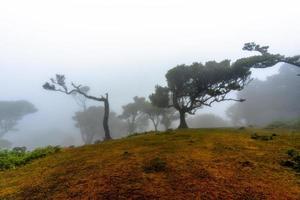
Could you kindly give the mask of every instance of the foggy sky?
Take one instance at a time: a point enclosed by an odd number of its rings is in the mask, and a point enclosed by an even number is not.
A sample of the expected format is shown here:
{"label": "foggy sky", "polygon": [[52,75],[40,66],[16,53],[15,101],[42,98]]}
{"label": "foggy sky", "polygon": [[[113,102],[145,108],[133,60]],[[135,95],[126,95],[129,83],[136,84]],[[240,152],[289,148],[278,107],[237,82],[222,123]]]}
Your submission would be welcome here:
{"label": "foggy sky", "polygon": [[[71,118],[74,112],[79,109],[71,97],[61,94],[45,91],[40,86],[56,73],[66,74],[67,79],[79,84],[88,85],[92,88],[91,94],[100,95],[109,91],[112,110],[121,112],[121,106],[131,101],[133,96],[147,96],[153,91],[156,84],[165,85],[165,74],[167,70],[179,64],[190,64],[194,62],[204,62],[210,60],[235,59],[252,54],[240,50],[245,42],[254,41],[263,45],[271,45],[270,52],[291,55],[300,54],[300,14],[299,10],[300,4],[297,0],[273,1],[269,0],[261,1],[257,0],[251,1],[226,1],[154,0],[150,1],[134,0],[111,0],[107,1],[93,0],[54,0],[50,1],[28,0],[10,0],[0,2],[0,77],[1,91],[0,100],[14,100],[25,99],[35,104],[39,112],[24,118],[19,127],[20,131],[7,134],[5,138],[13,141],[15,145],[27,145],[36,146],[48,143],[58,143],[71,135],[78,139],[78,131],[73,127],[74,123]],[[255,70],[254,76],[263,79],[268,75],[275,74],[279,66],[271,69],[263,70]],[[211,111],[224,117],[224,111],[229,103],[215,105],[211,110],[207,109],[198,112]]]}

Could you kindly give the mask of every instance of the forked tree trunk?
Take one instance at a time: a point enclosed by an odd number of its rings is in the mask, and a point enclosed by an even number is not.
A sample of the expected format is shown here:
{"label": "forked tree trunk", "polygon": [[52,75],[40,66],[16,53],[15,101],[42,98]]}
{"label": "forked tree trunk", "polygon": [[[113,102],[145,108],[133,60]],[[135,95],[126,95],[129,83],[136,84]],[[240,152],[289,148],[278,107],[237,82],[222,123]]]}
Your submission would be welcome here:
{"label": "forked tree trunk", "polygon": [[188,126],[186,122],[186,117],[185,112],[181,111],[179,111],[180,115],[180,124],[178,128],[180,129],[184,129],[189,127]]}

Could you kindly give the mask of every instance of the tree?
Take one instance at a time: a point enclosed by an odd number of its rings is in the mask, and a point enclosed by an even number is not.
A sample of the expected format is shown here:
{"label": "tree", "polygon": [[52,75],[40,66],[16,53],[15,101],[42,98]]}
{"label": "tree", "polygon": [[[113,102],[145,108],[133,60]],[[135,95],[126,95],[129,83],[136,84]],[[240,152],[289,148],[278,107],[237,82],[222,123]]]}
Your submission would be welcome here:
{"label": "tree", "polygon": [[154,127],[155,131],[158,131],[158,126],[161,121],[161,117],[163,113],[164,109],[154,106],[149,102],[145,100],[144,105],[142,105],[142,112],[149,118],[152,123]]}
{"label": "tree", "polygon": [[19,101],[0,101],[0,138],[5,134],[10,131],[12,131],[16,130],[15,127],[22,118],[27,115],[33,113],[37,112],[37,110],[33,104],[27,101],[23,100]]}
{"label": "tree", "polygon": [[88,92],[83,89],[87,87],[86,86],[78,85],[73,84],[75,83],[71,83],[72,90],[69,90],[66,84],[65,79],[66,79],[64,75],[61,75],[57,74],[55,78],[50,79],[51,83],[47,82],[43,85],[43,88],[47,90],[60,92],[64,93],[68,95],[75,95],[79,94],[83,96],[88,99],[90,99],[101,102],[104,102],[104,106],[105,110],[103,120],[103,126],[105,133],[105,140],[110,140],[111,138],[109,126],[108,121],[109,123],[109,115],[110,111],[109,105],[108,94],[107,92],[105,96],[97,97],[89,95],[86,93]]}
{"label": "tree", "polygon": [[164,109],[163,110],[162,117],[160,122],[165,128],[165,130],[168,130],[171,126],[173,122],[174,121],[178,120],[180,115],[176,114],[176,109],[172,108],[166,108]]}
{"label": "tree", "polygon": [[176,110],[172,108],[162,108],[155,106],[149,102],[147,101],[145,101],[145,103],[142,109],[142,111],[149,119],[152,123],[154,128],[155,128],[155,131],[158,131],[158,127],[161,123],[165,128],[166,131],[171,125],[171,123],[179,118],[179,116],[175,114]]}
{"label": "tree", "polygon": [[[99,123],[98,124],[98,119],[103,117],[105,111],[104,107],[100,106],[98,107],[94,106],[90,106],[92,107],[88,107],[85,111],[80,111],[75,113],[75,115],[72,119],[76,122],[75,126],[80,129],[81,135],[83,140],[85,144],[90,144],[94,142],[96,140],[102,140],[104,134],[103,129]],[[112,132],[116,135],[120,135],[124,134],[124,129],[125,131],[126,124],[117,117],[116,113],[112,112],[110,112],[110,116],[109,125],[111,128]]]}
{"label": "tree", "polygon": [[133,98],[134,102],[130,103],[129,103],[126,105],[122,106],[123,110],[122,114],[119,117],[122,119],[126,120],[128,125],[128,132],[131,133],[132,133],[138,130],[138,129],[142,129],[148,126],[148,117],[147,119],[143,112],[143,108],[145,104],[145,100],[146,101],[144,97],[137,97],[137,96]]}
{"label": "tree", "polygon": [[241,90],[248,83],[250,79],[249,77],[251,73],[248,68],[236,66],[235,63],[231,64],[229,60],[225,60],[221,62],[210,61],[204,64],[200,63],[194,63],[191,65],[179,65],[169,70],[166,75],[168,87],[157,86],[154,94],[150,95],[150,99],[153,105],[164,108],[173,107],[179,112],[180,118],[180,123],[179,128],[187,128],[186,118],[186,114],[194,114],[201,106],[210,106],[215,102],[219,102],[229,100],[242,102],[245,99],[239,99],[227,98],[228,93],[234,90]]}
{"label": "tree", "polygon": [[300,55],[293,56],[291,57],[287,57],[283,55],[279,54],[272,54],[268,52],[269,46],[261,46],[253,42],[249,43],[246,43],[243,48],[243,50],[248,51],[258,52],[260,55],[251,56],[249,57],[243,58],[236,61],[235,65],[251,68],[264,68],[271,67],[281,62],[284,63],[296,66],[296,67],[300,67]]}
{"label": "tree", "polygon": [[238,91],[243,89],[249,82],[250,70],[252,68],[262,68],[271,67],[278,63],[282,62],[300,67],[300,55],[288,57],[278,54],[272,54],[268,52],[269,46],[261,46],[252,42],[244,45],[243,50],[248,51],[253,51],[261,54],[239,59],[231,64],[229,60],[225,60],[221,62],[210,61],[204,64],[198,63],[194,63],[190,66],[186,65],[180,65],[168,71],[166,75],[168,87],[157,86],[155,93],[150,96],[153,104],[162,107],[173,107],[180,112],[180,123],[179,128],[187,128],[185,117],[186,113],[191,114],[195,114],[196,110],[203,106],[210,106],[215,102],[230,100],[243,102],[246,99],[231,99],[226,97],[229,92],[236,90]]}
{"label": "tree", "polygon": [[239,97],[243,96],[248,100],[242,104],[234,104],[227,109],[226,113],[232,121],[235,126],[240,126],[249,124],[252,125],[266,125],[273,121],[280,120],[290,120],[295,118],[300,117],[300,106],[299,102],[300,94],[300,84],[299,77],[295,76],[295,74],[300,73],[300,68],[292,67],[287,67],[287,65],[283,65],[280,69],[278,74],[268,77],[266,81],[256,80],[258,79],[253,80],[244,90],[238,92],[237,96]]}

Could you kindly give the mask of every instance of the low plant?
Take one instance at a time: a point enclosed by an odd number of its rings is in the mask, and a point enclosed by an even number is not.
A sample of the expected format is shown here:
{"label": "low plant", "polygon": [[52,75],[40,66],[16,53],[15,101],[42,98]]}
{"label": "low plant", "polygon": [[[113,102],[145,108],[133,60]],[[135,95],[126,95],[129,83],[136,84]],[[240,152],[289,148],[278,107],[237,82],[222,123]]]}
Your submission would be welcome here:
{"label": "low plant", "polygon": [[61,150],[59,146],[47,146],[49,147],[42,148],[38,148],[32,151],[26,151],[26,147],[17,147],[11,150],[0,150],[0,170],[13,169],[19,166],[25,165],[33,160],[44,157],[46,156],[57,152]]}
{"label": "low plant", "polygon": [[277,135],[271,134],[273,135],[258,135],[257,133],[253,133],[251,136],[251,139],[259,140],[266,141],[273,140],[273,137]]}
{"label": "low plant", "polygon": [[144,165],[144,172],[148,173],[161,172],[166,170],[166,165],[167,165],[165,161],[158,157],[157,157],[153,159],[148,162]]}
{"label": "low plant", "polygon": [[294,149],[290,149],[286,152],[289,157],[289,159],[285,160],[284,159],[281,163],[283,166],[291,168],[297,171],[298,172],[300,172],[300,153]]}

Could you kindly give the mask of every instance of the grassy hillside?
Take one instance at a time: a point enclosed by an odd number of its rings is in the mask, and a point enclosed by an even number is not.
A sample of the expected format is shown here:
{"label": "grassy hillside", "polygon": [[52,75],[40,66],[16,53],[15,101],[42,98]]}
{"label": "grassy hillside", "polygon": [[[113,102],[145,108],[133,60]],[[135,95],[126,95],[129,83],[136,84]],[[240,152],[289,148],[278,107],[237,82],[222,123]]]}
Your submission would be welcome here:
{"label": "grassy hillside", "polygon": [[[0,171],[0,199],[80,199],[206,199],[300,199],[300,177],[295,170],[282,166],[280,161],[289,159],[286,152],[291,149],[300,150],[300,131],[277,130],[231,129],[191,129],[157,134],[152,133],[77,148],[69,148],[44,158],[36,160],[31,163],[13,170]],[[259,135],[267,135],[278,134],[270,141],[251,139],[251,135],[254,131]]]}

